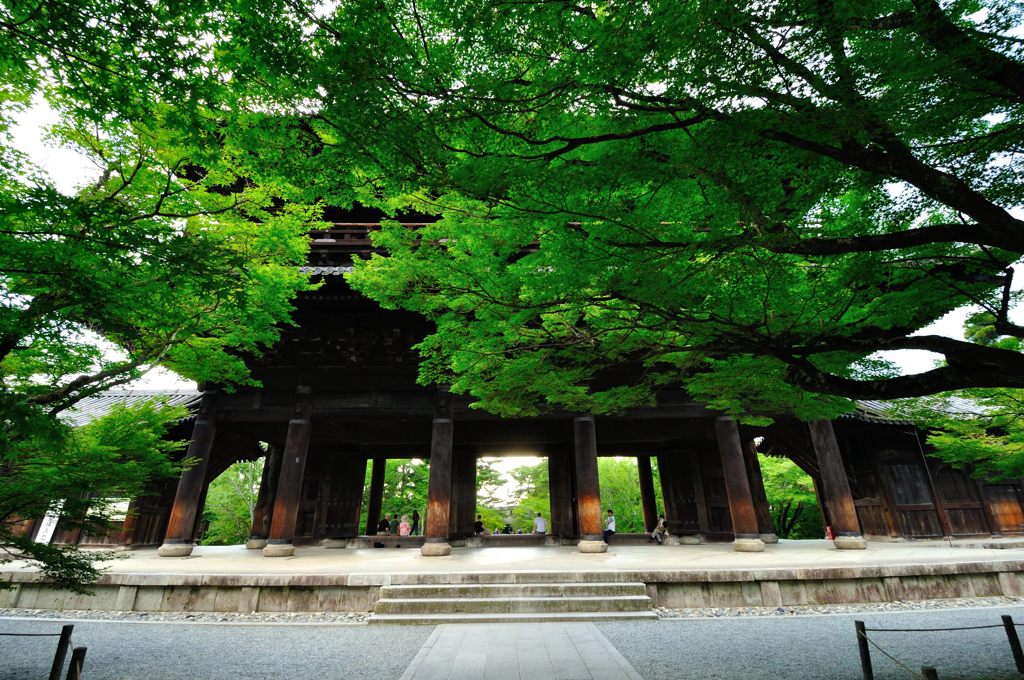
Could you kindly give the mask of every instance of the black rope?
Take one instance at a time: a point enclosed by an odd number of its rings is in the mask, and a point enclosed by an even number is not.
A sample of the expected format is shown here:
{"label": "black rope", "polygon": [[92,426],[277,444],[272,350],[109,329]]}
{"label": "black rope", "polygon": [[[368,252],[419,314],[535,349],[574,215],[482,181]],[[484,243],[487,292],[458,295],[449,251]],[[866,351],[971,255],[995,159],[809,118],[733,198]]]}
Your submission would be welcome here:
{"label": "black rope", "polygon": [[[890,629],[870,628],[865,628],[864,631],[881,632],[936,632],[985,629],[1000,628],[1004,628],[1003,624],[995,624],[991,625],[967,626],[963,627],[937,628]],[[1024,624],[1014,624],[1015,626],[1024,625]]]}
{"label": "black rope", "polygon": [[32,637],[60,637],[62,633],[53,633],[49,634],[39,633],[0,633],[0,636],[9,636]]}

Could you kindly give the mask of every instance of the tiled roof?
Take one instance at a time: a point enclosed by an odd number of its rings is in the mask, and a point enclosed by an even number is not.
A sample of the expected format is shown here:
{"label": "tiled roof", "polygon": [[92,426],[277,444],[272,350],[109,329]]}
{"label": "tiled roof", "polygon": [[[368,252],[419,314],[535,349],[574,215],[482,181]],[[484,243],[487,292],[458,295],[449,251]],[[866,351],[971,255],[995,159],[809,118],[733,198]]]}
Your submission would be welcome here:
{"label": "tiled roof", "polygon": [[334,276],[339,276],[353,271],[353,266],[304,266],[299,268],[301,272],[315,275]]}
{"label": "tiled roof", "polygon": [[915,425],[914,421],[900,418],[894,418],[887,415],[893,408],[884,402],[864,400],[866,401],[858,401],[856,410],[851,413],[841,415],[840,418],[857,420],[863,422],[891,425],[900,425],[911,426]]}
{"label": "tiled roof", "polygon": [[73,407],[62,414],[62,418],[70,424],[77,427],[86,424],[107,414],[115,404],[123,404],[127,405],[136,404],[149,400],[158,399],[170,406],[184,406],[190,408],[199,404],[201,393],[195,390],[112,390],[94,395],[81,400]]}

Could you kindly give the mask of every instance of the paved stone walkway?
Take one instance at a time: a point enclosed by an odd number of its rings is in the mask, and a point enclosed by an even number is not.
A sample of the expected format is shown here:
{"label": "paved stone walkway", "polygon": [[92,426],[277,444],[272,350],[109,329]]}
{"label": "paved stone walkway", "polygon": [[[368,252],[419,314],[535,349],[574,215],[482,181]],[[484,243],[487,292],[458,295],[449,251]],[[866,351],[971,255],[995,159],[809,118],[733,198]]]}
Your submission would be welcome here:
{"label": "paved stone walkway", "polygon": [[[986,563],[1005,560],[1024,560],[1024,549],[958,548],[939,542],[924,543],[869,541],[867,550],[840,551],[824,540],[783,540],[760,553],[738,553],[727,543],[675,546],[611,546],[606,554],[581,554],[575,546],[459,548],[448,557],[423,557],[418,549],[328,549],[314,546],[298,547],[293,558],[265,558],[260,550],[247,550],[242,546],[198,546],[188,558],[160,558],[155,549],[138,549],[123,554],[127,557],[105,564],[106,571],[111,574],[202,575],[294,574],[311,575],[539,571],[639,571],[708,570],[845,567],[867,567],[912,564]],[[35,570],[19,562],[4,564],[0,573]]]}
{"label": "paved stone walkway", "polygon": [[451,624],[437,626],[403,675],[400,680],[537,680],[541,679],[566,680],[642,680],[640,676],[592,623],[543,623],[530,625],[503,624],[483,626]]}

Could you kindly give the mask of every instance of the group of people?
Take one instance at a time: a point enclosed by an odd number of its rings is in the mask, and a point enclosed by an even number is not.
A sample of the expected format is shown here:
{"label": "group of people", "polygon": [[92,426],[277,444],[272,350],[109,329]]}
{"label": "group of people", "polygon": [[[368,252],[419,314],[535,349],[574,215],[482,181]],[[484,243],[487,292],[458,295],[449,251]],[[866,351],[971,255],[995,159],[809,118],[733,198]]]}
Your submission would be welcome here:
{"label": "group of people", "polygon": [[[660,545],[664,544],[665,537],[667,536],[667,526],[664,514],[660,514],[656,526],[652,531],[649,538]],[[609,507],[605,521],[605,528],[603,532],[603,537],[606,543],[610,537],[616,533],[616,522],[614,512]]]}
{"label": "group of people", "polygon": [[[411,516],[404,514],[399,518],[399,514],[384,515],[379,522],[377,529],[378,535],[419,536],[420,526],[420,515],[415,509]],[[503,529],[495,528],[493,533],[485,527],[482,520],[482,515],[478,514],[474,523],[474,535],[478,536],[482,535],[524,533],[521,531],[515,532],[509,522]],[[660,514],[656,526],[650,534],[650,539],[662,545],[668,532],[664,514]],[[603,535],[605,542],[616,533],[616,522],[614,511],[608,508]],[[541,512],[537,512],[533,522],[533,535],[546,535],[546,521]]]}
{"label": "group of people", "polygon": [[384,515],[380,520],[377,527],[377,535],[384,535],[413,536],[419,535],[420,527],[420,516],[417,510],[413,510],[411,517],[405,513],[399,518],[398,512],[392,515]]}
{"label": "group of people", "polygon": [[[498,534],[524,534],[522,530],[515,531],[510,523],[506,522],[504,528],[495,527],[493,532],[485,527],[482,519],[482,515],[478,514],[474,523],[474,536]],[[532,534],[537,535],[546,535],[546,521],[541,512],[537,512],[533,522],[533,527]]]}

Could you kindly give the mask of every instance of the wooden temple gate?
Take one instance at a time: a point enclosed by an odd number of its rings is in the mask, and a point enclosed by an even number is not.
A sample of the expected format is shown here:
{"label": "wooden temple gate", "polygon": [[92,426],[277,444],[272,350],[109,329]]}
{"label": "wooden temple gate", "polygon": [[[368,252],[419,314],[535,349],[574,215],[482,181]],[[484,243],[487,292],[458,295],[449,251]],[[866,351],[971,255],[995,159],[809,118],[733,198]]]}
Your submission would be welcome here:
{"label": "wooden temple gate", "polygon": [[[431,330],[424,319],[411,313],[384,310],[349,288],[343,277],[352,256],[369,253],[368,223],[349,223],[314,235],[309,272],[323,285],[297,299],[295,323],[269,353],[249,363],[262,388],[228,392],[209,386],[203,392],[186,455],[193,461],[176,485],[154,486],[151,495],[133,502],[136,510],[119,533],[104,541],[136,546],[161,542],[161,555],[189,555],[199,528],[207,485],[233,462],[267,456],[249,544],[270,556],[291,555],[295,544],[345,539],[372,532],[381,510],[386,458],[422,458],[430,462],[429,497],[424,519],[426,555],[448,554],[450,542],[472,534],[476,494],[476,457],[529,450],[548,459],[551,506],[550,531],[591,551],[604,550],[597,456],[636,456],[645,522],[651,528],[657,519],[651,461],[657,461],[669,532],[688,540],[732,540],[737,550],[763,550],[765,542],[776,541],[756,451],[789,457],[813,477],[826,523],[835,529],[837,548],[863,548],[862,535],[916,538],[1024,532],[1019,483],[985,485],[925,457],[912,425],[865,414],[807,424],[784,419],[767,428],[746,428],[691,401],[683,391],[662,391],[655,406],[597,419],[587,414],[555,413],[533,418],[504,419],[469,408],[467,400],[416,384],[417,358],[412,347]],[[371,470],[366,527],[358,527],[367,465]]]}

